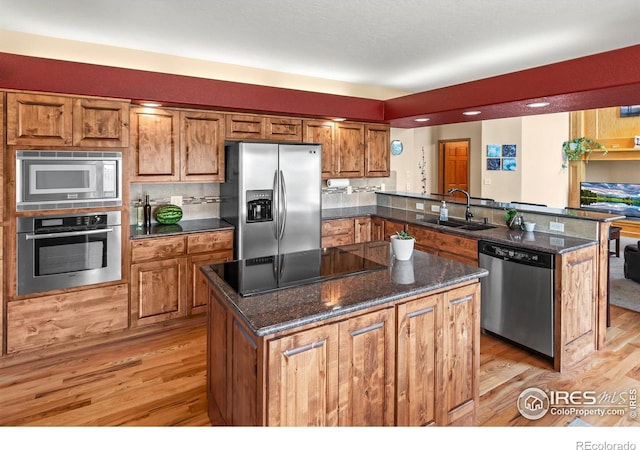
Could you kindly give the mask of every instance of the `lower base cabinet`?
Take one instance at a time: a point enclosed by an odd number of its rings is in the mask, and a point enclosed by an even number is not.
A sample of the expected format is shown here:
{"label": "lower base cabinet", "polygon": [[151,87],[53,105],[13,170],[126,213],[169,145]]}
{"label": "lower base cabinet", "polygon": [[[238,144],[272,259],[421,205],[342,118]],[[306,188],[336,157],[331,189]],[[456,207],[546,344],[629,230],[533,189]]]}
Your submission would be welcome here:
{"label": "lower base cabinet", "polygon": [[116,285],[13,301],[7,303],[7,354],[11,355],[26,351],[31,351],[64,344],[78,343],[110,333],[125,330],[128,326],[128,284]]}
{"label": "lower base cabinet", "polygon": [[257,337],[241,323],[212,285],[211,290],[208,333],[208,397],[211,416],[222,417],[227,425],[310,426],[380,426],[469,425],[474,423],[478,396],[480,315],[479,310],[479,283],[473,283],[357,315],[335,322],[279,336]]}

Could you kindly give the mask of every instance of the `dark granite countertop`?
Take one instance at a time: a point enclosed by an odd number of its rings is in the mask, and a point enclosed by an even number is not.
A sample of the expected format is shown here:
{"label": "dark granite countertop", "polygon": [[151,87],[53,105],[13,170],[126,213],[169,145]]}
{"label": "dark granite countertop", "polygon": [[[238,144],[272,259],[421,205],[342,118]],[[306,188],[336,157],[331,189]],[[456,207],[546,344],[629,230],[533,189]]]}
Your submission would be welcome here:
{"label": "dark granite countertop", "polygon": [[[565,216],[571,218],[575,218],[600,222],[611,222],[624,219],[627,217],[616,213],[609,213],[577,208],[555,208],[517,203],[496,202],[490,199],[472,198],[470,200],[470,206],[480,206],[488,208],[504,210],[505,209],[514,208],[519,211],[540,214],[556,216]],[[449,203],[453,203],[465,205],[465,201],[441,194],[425,194],[405,192],[375,192],[379,195],[384,195],[404,197],[437,201],[445,200]]]}
{"label": "dark granite countertop", "polygon": [[130,226],[130,238],[135,239],[183,234],[210,231],[216,231],[220,230],[235,229],[232,225],[222,219],[216,218],[208,219],[186,220],[174,224],[166,225],[153,223],[150,230],[143,229],[137,229],[135,225]]}
{"label": "dark granite countertop", "polygon": [[361,243],[354,251],[354,246],[339,247],[361,254],[375,253],[375,261],[385,265],[383,269],[305,285],[244,297],[240,295],[215,272],[216,265],[202,265],[201,270],[219,291],[233,309],[242,317],[249,328],[258,336],[264,336],[290,329],[396,301],[418,294],[422,294],[449,286],[487,276],[487,270],[415,250],[410,261],[397,261],[391,255],[390,244],[379,241]]}
{"label": "dark granite countertop", "polygon": [[431,228],[444,232],[479,239],[489,240],[494,242],[556,254],[560,254],[595,245],[598,241],[535,231],[530,233],[510,229],[505,226],[497,226],[491,229],[475,231],[463,230],[456,228],[427,223],[425,219],[438,217],[430,214],[378,206],[368,206],[366,207],[340,208],[322,210],[322,219],[332,219],[362,216],[376,216],[388,219]]}

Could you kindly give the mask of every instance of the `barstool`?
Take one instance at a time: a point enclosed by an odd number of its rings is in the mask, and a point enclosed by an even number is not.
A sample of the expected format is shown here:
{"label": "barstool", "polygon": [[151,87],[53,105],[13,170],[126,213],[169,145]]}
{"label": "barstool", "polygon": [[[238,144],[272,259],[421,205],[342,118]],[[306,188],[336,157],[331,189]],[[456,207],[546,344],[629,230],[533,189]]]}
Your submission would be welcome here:
{"label": "barstool", "polygon": [[620,249],[620,232],[622,228],[621,227],[611,226],[609,230],[609,241],[615,240],[615,251],[609,251],[609,256],[616,255],[614,256],[619,257]]}

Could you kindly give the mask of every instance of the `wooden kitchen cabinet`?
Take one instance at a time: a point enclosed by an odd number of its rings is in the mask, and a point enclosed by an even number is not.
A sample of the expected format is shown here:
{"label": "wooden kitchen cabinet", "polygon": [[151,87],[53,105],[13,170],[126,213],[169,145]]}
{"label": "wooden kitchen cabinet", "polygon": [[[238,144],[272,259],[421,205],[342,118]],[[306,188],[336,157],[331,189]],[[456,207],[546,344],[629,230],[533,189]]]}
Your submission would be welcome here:
{"label": "wooden kitchen cabinet", "polygon": [[182,182],[224,181],[224,115],[218,113],[160,108],[132,108],[131,117],[131,138],[132,170],[130,180],[134,182]]}
{"label": "wooden kitchen cabinet", "polygon": [[135,239],[131,241],[131,326],[137,326],[164,321],[205,312],[208,295],[199,275],[199,269],[202,265],[228,261],[233,258],[233,229],[153,238]]}
{"label": "wooden kitchen cabinet", "polygon": [[379,311],[369,313],[343,321],[338,324],[339,330],[338,370],[339,374],[338,412],[338,425],[343,426],[393,426],[395,419],[395,393],[394,389],[396,356],[395,349],[395,314],[392,306]]}
{"label": "wooden kitchen cabinet", "polygon": [[67,344],[74,344],[111,333],[125,330],[128,326],[128,284],[120,284],[112,286],[73,291],[7,302],[7,354],[13,354]]}
{"label": "wooden kitchen cabinet", "polygon": [[359,217],[354,219],[354,242],[358,243],[371,241],[371,217]]}
{"label": "wooden kitchen cabinet", "polygon": [[379,125],[369,124],[365,126],[365,170],[364,177],[386,177],[390,176],[390,130],[388,125]]}
{"label": "wooden kitchen cabinet", "polygon": [[77,98],[73,100],[73,146],[107,148],[129,147],[129,103],[95,99]]}
{"label": "wooden kitchen cabinet", "polygon": [[344,219],[323,220],[321,232],[322,236],[322,247],[324,248],[352,244],[355,242],[354,219],[348,218]]}
{"label": "wooden kitchen cabinet", "polygon": [[131,108],[131,138],[130,155],[131,167],[130,182],[174,182],[180,180],[180,162],[178,142],[178,128],[179,112],[170,109],[148,108]]}
{"label": "wooden kitchen cabinet", "polygon": [[185,181],[211,181],[224,182],[225,177],[224,160],[225,162],[224,147],[225,134],[224,129],[225,121],[224,114],[190,111],[180,111],[180,180]]}
{"label": "wooden kitchen cabinet", "polygon": [[375,241],[376,240],[381,240],[390,241],[390,236],[394,235],[399,231],[406,231],[406,225],[405,223],[378,217],[374,217],[372,220],[372,224],[371,239]]}
{"label": "wooden kitchen cabinet", "polygon": [[365,157],[364,153],[365,145],[365,125],[361,123],[345,122],[338,122],[335,126],[335,143],[333,159],[333,170],[332,177],[341,178],[361,178],[365,176]]}
{"label": "wooden kitchen cabinet", "polygon": [[381,124],[366,124],[351,122],[337,122],[317,120],[304,120],[303,125],[303,142],[322,144],[322,179],[337,178],[387,177],[390,173],[390,157],[389,126]]}
{"label": "wooden kitchen cabinet", "polygon": [[[331,324],[269,341],[267,345],[268,368],[269,379],[280,381],[268,383],[267,392],[268,405],[267,416],[267,426],[338,426],[339,382],[339,324]],[[311,389],[300,389],[308,385]]]}
{"label": "wooden kitchen cabinet", "polygon": [[64,96],[9,92],[7,96],[7,145],[34,145],[67,146],[72,146],[72,120],[73,98]]}
{"label": "wooden kitchen cabinet", "polygon": [[444,393],[444,399],[441,403],[441,424],[469,426],[475,423],[477,407],[479,400],[480,329],[480,285],[477,283],[446,292],[444,296],[443,311],[444,315],[442,331],[443,335],[443,350],[438,365],[442,384],[439,385],[440,393]]}
{"label": "wooden kitchen cabinet", "polygon": [[205,312],[207,307],[206,299],[208,298],[207,290],[209,285],[200,275],[200,268],[202,265],[219,263],[231,261],[233,258],[233,230],[224,230],[222,231],[206,232],[187,235],[187,253],[188,257],[187,270],[187,314],[192,315]]}
{"label": "wooden kitchen cabinet", "polygon": [[327,179],[332,177],[333,173],[333,165],[335,150],[334,125],[334,121],[310,120],[303,120],[303,142],[308,143],[316,143],[322,145],[322,179]]}
{"label": "wooden kitchen cabinet", "polygon": [[598,339],[598,287],[597,278],[598,270],[597,245],[582,249],[562,254],[556,256],[555,282],[554,323],[555,328],[554,333],[554,368],[561,372],[573,366],[597,349]]}
{"label": "wooden kitchen cabinet", "polygon": [[186,278],[187,262],[185,257],[179,257],[132,264],[131,269],[131,326],[141,326],[182,317],[186,316]]}
{"label": "wooden kitchen cabinet", "polygon": [[479,399],[479,383],[480,287],[478,282],[442,293],[426,296],[398,305],[397,310],[398,331],[397,336],[397,378],[396,382],[397,402],[397,426],[449,425],[470,425],[474,423]]}
{"label": "wooden kitchen cabinet", "polygon": [[[6,153],[5,139],[1,139],[0,148],[2,152],[0,156],[0,224],[3,224],[5,215],[4,212],[5,207],[4,194],[5,187],[4,178],[4,160]],[[5,96],[6,96],[4,92],[0,92],[0,136],[5,136],[5,107],[4,109],[5,101]],[[0,353],[1,355],[1,348]]]}
{"label": "wooden kitchen cabinet", "polygon": [[441,256],[471,265],[478,266],[478,240],[440,231],[411,224],[407,226],[407,232],[413,235],[416,239],[415,246],[416,249]]}
{"label": "wooden kitchen cabinet", "polygon": [[344,318],[269,336],[257,336],[250,331],[212,284],[209,291],[208,336],[208,394],[210,415],[221,416],[226,425],[254,426],[377,426],[474,425],[479,392],[480,283],[474,282],[431,294],[348,315]]}
{"label": "wooden kitchen cabinet", "polygon": [[258,115],[240,114],[226,114],[226,138],[232,140],[267,140],[281,142],[302,142],[302,119]]}
{"label": "wooden kitchen cabinet", "polygon": [[94,148],[128,147],[129,129],[129,101],[123,101],[88,98],[77,98],[60,95],[21,93],[7,93],[7,145],[60,146],[68,146]]}

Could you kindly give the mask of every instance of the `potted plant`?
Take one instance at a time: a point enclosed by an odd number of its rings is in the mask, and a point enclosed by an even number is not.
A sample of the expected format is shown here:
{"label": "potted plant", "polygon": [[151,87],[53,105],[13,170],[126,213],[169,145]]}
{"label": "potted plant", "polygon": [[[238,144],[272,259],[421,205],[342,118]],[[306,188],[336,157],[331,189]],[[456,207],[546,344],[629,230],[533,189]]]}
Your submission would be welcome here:
{"label": "potted plant", "polygon": [[567,160],[572,161],[576,161],[581,159],[585,155],[585,160],[588,161],[590,153],[593,149],[597,149],[604,150],[603,156],[607,154],[607,149],[601,144],[587,137],[579,137],[563,142],[562,148],[564,155],[563,168],[567,168]]}
{"label": "potted plant", "polygon": [[507,210],[507,211],[504,216],[504,219],[508,228],[514,229],[519,227],[520,226],[516,224],[516,218],[518,217],[518,213],[516,209],[510,208],[512,209]]}
{"label": "potted plant", "polygon": [[399,231],[395,233],[397,234],[391,236],[391,240],[392,250],[394,255],[397,260],[407,260],[411,258],[415,242],[415,238],[410,234],[404,231]]}

